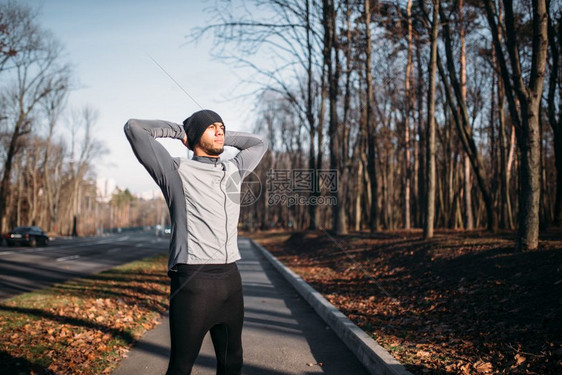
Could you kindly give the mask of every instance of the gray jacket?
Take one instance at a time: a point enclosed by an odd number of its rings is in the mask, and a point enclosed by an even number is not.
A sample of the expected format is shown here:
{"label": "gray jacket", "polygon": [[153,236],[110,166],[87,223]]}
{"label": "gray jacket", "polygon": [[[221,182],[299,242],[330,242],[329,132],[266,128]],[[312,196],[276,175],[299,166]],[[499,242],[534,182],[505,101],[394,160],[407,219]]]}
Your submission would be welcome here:
{"label": "gray jacket", "polygon": [[240,190],[242,180],[257,166],[267,149],[267,142],[263,137],[247,133],[229,131],[225,131],[225,146],[233,146],[241,151],[232,159],[224,161],[205,157],[183,158],[172,158],[165,148],[155,138],[169,138],[182,139],[185,134],[183,127],[175,123],[159,120],[145,120],[129,119],[123,128],[137,158],[146,169],[161,189],[167,203],[171,219],[171,236],[168,266],[170,270],[177,263],[196,264],[208,264],[231,263],[241,259],[237,244],[237,230],[240,208]]}

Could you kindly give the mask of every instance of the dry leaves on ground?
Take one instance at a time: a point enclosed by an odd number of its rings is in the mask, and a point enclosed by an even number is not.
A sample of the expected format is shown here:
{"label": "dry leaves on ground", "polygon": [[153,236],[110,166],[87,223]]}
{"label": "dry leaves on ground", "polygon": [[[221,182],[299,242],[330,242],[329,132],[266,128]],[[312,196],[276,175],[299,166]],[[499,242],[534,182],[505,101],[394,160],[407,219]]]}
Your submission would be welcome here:
{"label": "dry leaves on ground", "polygon": [[346,236],[335,236],[320,232],[288,233],[265,232],[254,236],[256,240],[323,294],[327,299],[374,338],[414,374],[562,374],[562,238],[559,232],[542,238],[540,250],[526,253],[514,253],[513,233],[493,234],[481,232],[440,231],[433,240],[421,240],[421,232],[358,233]]}
{"label": "dry leaves on ground", "polygon": [[161,256],[113,269],[87,278],[74,280],[43,290],[18,296],[0,303],[0,361],[6,373],[57,374],[90,374],[111,373],[117,362],[144,331],[153,328],[167,307],[168,282],[165,270],[167,257]]}

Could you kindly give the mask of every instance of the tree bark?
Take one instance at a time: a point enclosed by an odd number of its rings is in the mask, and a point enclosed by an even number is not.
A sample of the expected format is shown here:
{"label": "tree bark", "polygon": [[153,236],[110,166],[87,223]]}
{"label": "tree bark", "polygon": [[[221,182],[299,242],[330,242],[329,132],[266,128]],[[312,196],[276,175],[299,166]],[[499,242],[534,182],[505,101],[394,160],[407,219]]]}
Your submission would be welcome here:
{"label": "tree bark", "polygon": [[507,64],[498,35],[494,32],[497,28],[497,14],[494,1],[486,0],[485,4],[487,19],[492,31],[493,43],[500,67],[512,119],[514,120],[521,160],[519,172],[521,191],[519,197],[518,236],[516,246],[516,251],[534,250],[538,248],[539,228],[540,174],[540,142],[539,125],[540,105],[544,81],[548,40],[547,25],[548,17],[545,0],[532,0],[532,23],[533,27],[532,50],[532,62],[528,87],[523,80],[519,54],[512,0],[504,0],[506,33],[505,40],[511,66],[511,74],[508,70]]}
{"label": "tree bark", "polygon": [[[22,129],[26,121],[26,114],[22,113],[15,126],[13,131],[12,131],[4,165],[2,179],[0,183],[0,218],[3,218],[6,210],[6,204],[8,196],[10,193],[10,181],[14,158],[16,154],[20,149],[19,142],[20,137],[29,132]],[[4,220],[0,220],[0,233],[3,233],[4,229],[2,225]]]}
{"label": "tree bark", "polygon": [[417,68],[416,91],[417,104],[416,107],[417,117],[415,123],[415,133],[420,139],[414,143],[414,187],[416,190],[414,194],[416,198],[416,211],[415,216],[416,226],[422,227],[425,219],[425,199],[426,193],[425,178],[426,174],[425,167],[426,166],[424,153],[426,140],[423,117],[424,119],[424,94],[423,96],[425,78],[423,72],[423,62],[421,56],[421,51],[422,47],[419,35],[417,32],[415,36],[416,46],[416,63]]}
{"label": "tree bark", "polygon": [[509,206],[510,202],[509,187],[510,176],[509,176],[507,167],[509,148],[506,129],[506,124],[504,108],[505,102],[505,97],[503,91],[503,84],[498,80],[498,90],[497,94],[498,98],[498,117],[500,133],[499,135],[500,139],[500,166],[501,170],[500,193],[501,198],[500,201],[500,228],[505,229],[511,229],[511,224],[509,218]]}
{"label": "tree bark", "polygon": [[435,111],[435,102],[437,59],[437,45],[439,17],[439,10],[440,0],[433,0],[433,15],[430,36],[431,44],[431,48],[429,68],[429,82],[427,120],[428,125],[427,132],[426,157],[427,167],[426,213],[425,215],[424,236],[425,239],[432,238],[434,234],[435,200],[436,178],[435,151],[436,153],[436,134],[434,113]]}
{"label": "tree bark", "polygon": [[[309,169],[311,173],[316,169],[316,154],[315,147],[316,127],[315,118],[313,110],[313,89],[312,89],[314,77],[313,76],[313,49],[311,37],[312,32],[312,28],[310,20],[310,0],[306,0],[305,8],[306,32],[306,44],[307,60],[306,64],[307,74],[306,101],[306,115],[309,127]],[[308,208],[309,221],[308,230],[317,230],[317,205],[309,203]],[[310,194],[311,197],[316,197],[319,195],[315,187],[318,186],[318,173],[312,173],[312,177],[314,180],[312,186],[314,187]]]}
{"label": "tree bark", "polygon": [[[329,117],[330,169],[338,174],[338,178],[342,178],[339,174],[340,152],[338,148],[338,144],[340,140],[338,129],[339,125],[337,109],[339,93],[339,84],[340,70],[338,52],[339,49],[337,40],[336,21],[336,11],[333,0],[323,0],[324,38],[324,62],[327,67],[327,71],[329,98]],[[332,206],[332,229],[338,234],[346,232],[341,219],[341,214],[340,210],[344,210],[341,200],[344,192],[338,187],[336,194],[336,204]]]}
{"label": "tree bark", "polygon": [[[465,152],[464,159],[464,189],[465,211],[465,228],[471,231],[474,227],[474,217],[472,207],[472,184],[470,164],[470,156]],[[460,55],[459,59],[460,71],[460,87],[462,102],[466,104],[466,57],[465,34],[465,28],[463,22],[463,0],[459,0],[458,4],[460,44]]]}
{"label": "tree bark", "polygon": [[374,93],[372,71],[372,41],[370,28],[372,11],[370,7],[371,3],[369,0],[364,0],[365,28],[365,41],[366,45],[365,50],[366,98],[366,116],[367,132],[368,154],[368,162],[367,166],[370,183],[370,227],[371,231],[376,231],[380,229],[380,221],[378,205],[378,181],[376,161],[377,154],[376,149],[376,135],[377,129],[374,117],[374,111],[373,107],[374,101]]}
{"label": "tree bark", "polygon": [[404,164],[405,176],[403,197],[404,201],[404,229],[411,229],[411,205],[410,201],[411,189],[411,165],[410,161],[411,157],[410,142],[410,120],[412,104],[411,80],[411,76],[413,64],[412,49],[413,49],[412,32],[412,16],[411,14],[412,0],[408,0],[407,7],[407,25],[408,29],[407,44],[407,61],[405,81],[405,94],[406,98],[405,103],[406,108],[405,112],[404,127],[404,145],[405,149]]}

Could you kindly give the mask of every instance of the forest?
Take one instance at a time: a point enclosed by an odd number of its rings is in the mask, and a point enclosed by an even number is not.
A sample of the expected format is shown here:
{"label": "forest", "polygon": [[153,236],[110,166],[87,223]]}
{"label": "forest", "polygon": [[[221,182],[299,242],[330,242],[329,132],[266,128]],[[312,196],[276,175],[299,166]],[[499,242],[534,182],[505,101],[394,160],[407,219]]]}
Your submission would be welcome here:
{"label": "forest", "polygon": [[[248,228],[269,228],[324,229],[339,234],[362,230],[423,229],[424,238],[432,238],[435,228],[516,230],[518,251],[537,249],[539,232],[560,225],[562,217],[562,95],[560,57],[562,33],[562,11],[560,3],[545,0],[499,1],[412,1],[332,1],[294,1],[257,0],[241,2],[217,1],[210,24],[191,31],[191,40],[212,36],[215,46],[213,53],[227,64],[255,72],[248,86],[257,97],[255,130],[268,136],[271,150],[255,174],[263,189],[256,203],[245,208],[243,221]],[[321,176],[332,173],[337,177],[336,189]]]}
{"label": "forest", "polygon": [[[210,7],[207,26],[188,29],[187,42],[211,36],[214,46],[212,53],[226,63],[251,73],[232,98],[254,103],[254,131],[268,136],[270,150],[252,177],[260,184],[246,184],[254,199],[242,208],[241,227],[250,230],[280,228],[329,230],[338,233],[421,228],[425,238],[431,238],[436,228],[516,231],[518,250],[536,250],[540,231],[560,226],[562,219],[562,84],[560,58],[562,8],[559,2],[543,0],[499,1],[417,1],[249,0],[245,1],[217,1]],[[162,214],[146,215],[155,207],[162,211],[163,201],[143,201],[122,188],[109,197],[100,198],[93,166],[104,151],[104,145],[93,136],[98,112],[93,106],[66,111],[69,92],[76,87],[76,78],[59,42],[38,24],[33,10],[9,1],[0,8],[0,151],[0,233],[16,225],[35,224],[57,234],[98,233],[104,228],[151,225]]]}

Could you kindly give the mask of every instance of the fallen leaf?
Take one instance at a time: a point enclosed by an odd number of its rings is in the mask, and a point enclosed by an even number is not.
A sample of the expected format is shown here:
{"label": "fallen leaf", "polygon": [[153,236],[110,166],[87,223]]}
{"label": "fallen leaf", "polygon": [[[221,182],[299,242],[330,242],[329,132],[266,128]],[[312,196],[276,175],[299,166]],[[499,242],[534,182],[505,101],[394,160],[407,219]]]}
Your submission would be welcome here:
{"label": "fallen leaf", "polygon": [[307,366],[311,367],[313,366],[317,366],[322,367],[323,365],[323,363],[319,362],[321,363],[307,363]]}
{"label": "fallen leaf", "polygon": [[525,362],[526,361],[526,357],[523,356],[519,354],[516,354],[515,357],[516,362],[517,366],[518,366]]}
{"label": "fallen leaf", "polygon": [[485,373],[490,373],[493,371],[493,367],[491,363],[489,362],[484,362],[480,360],[474,364],[474,368],[478,373],[487,374]]}

